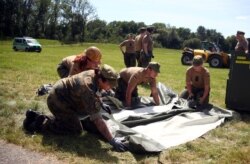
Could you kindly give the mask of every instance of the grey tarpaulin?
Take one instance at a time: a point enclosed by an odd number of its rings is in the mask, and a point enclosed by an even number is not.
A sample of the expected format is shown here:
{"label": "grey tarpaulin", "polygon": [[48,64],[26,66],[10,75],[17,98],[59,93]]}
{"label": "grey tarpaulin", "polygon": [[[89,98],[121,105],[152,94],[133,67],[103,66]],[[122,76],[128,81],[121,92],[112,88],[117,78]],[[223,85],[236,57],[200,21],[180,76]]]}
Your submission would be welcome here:
{"label": "grey tarpaulin", "polygon": [[[141,153],[150,152],[159,152],[168,148],[182,144],[195,139],[203,135],[209,131],[215,128],[224,122],[225,118],[232,118],[232,112],[212,105],[201,111],[188,108],[186,100],[180,98],[173,91],[162,84],[157,83],[160,94],[161,104],[160,106],[152,106],[130,110],[117,110],[111,115],[104,113],[109,119],[107,121],[108,126],[111,130],[113,135],[127,141],[131,152]],[[142,103],[146,103],[151,101],[152,97],[145,97],[141,99]]]}

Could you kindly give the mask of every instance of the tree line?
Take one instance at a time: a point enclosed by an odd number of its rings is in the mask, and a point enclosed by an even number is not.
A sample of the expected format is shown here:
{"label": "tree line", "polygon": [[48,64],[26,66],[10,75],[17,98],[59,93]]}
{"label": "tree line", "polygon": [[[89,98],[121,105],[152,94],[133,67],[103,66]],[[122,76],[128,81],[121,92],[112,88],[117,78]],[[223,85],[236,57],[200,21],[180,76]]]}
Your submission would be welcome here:
{"label": "tree line", "polygon": [[[115,43],[119,43],[126,38],[126,35],[130,33],[137,34],[140,27],[144,27],[148,26],[144,22],[124,21],[115,21],[108,23],[106,21],[98,19],[95,7],[87,0],[0,0],[0,39],[12,38],[18,36],[31,36],[37,38],[55,39],[67,44],[67,43],[90,42]],[[227,52],[234,49],[237,41],[234,35],[226,38],[219,32],[213,29],[207,29],[202,26],[197,27],[197,31],[193,32],[188,28],[181,27],[177,28],[168,24],[160,23],[155,23],[150,26],[154,26],[155,30],[153,34],[154,42],[154,46],[175,49],[179,49],[187,46],[193,48],[199,48],[201,41],[206,41],[215,42],[223,50]]]}

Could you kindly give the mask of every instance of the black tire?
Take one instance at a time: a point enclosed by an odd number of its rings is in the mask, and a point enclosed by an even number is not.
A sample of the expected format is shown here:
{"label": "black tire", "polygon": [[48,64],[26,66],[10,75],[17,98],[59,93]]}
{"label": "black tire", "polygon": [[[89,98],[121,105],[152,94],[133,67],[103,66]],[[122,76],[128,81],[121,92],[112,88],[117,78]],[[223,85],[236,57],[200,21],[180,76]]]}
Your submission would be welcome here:
{"label": "black tire", "polygon": [[209,60],[209,66],[215,68],[222,68],[223,64],[221,57],[222,56],[215,55],[213,56],[211,56]]}
{"label": "black tire", "polygon": [[13,47],[14,51],[18,51],[18,50],[15,46],[14,49]]}
{"label": "black tire", "polygon": [[25,48],[25,51],[28,52],[29,50],[29,48]]}
{"label": "black tire", "polygon": [[184,65],[191,65],[192,63],[193,58],[193,54],[187,53],[183,53],[181,60],[181,63]]}

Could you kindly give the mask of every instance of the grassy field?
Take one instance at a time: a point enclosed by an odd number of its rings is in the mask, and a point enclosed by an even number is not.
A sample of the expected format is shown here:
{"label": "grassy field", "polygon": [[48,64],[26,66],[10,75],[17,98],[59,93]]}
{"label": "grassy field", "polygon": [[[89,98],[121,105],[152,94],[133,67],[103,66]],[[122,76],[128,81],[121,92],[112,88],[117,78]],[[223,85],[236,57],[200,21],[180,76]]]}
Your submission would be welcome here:
{"label": "grassy field", "polygon": [[[25,134],[22,128],[22,123],[27,109],[32,108],[45,113],[49,114],[46,102],[46,96],[40,97],[36,97],[36,92],[40,85],[49,83],[54,84],[59,78],[56,72],[57,65],[63,57],[79,53],[89,46],[94,45],[100,48],[103,54],[102,63],[112,65],[117,71],[124,67],[122,56],[117,45],[109,44],[95,44],[85,43],[81,45],[62,45],[56,41],[44,40],[39,40],[43,47],[42,53],[30,52],[16,52],[12,50],[12,41],[0,41],[0,138],[7,141],[24,147],[33,150],[55,155],[59,159],[67,163],[168,163],[250,163],[250,117],[249,113],[243,113],[214,130],[193,141],[164,151],[158,154],[143,154],[145,155],[131,154],[130,152],[120,153],[112,151],[111,146],[107,143],[95,136],[84,132],[81,136],[70,136],[42,135],[38,134],[32,135]],[[180,61],[181,51],[166,49],[155,49],[154,53],[155,55],[154,61],[158,61],[161,65],[161,72],[159,75],[158,80],[171,88],[179,94],[184,87],[185,83],[185,72],[188,66],[182,66]],[[226,80],[228,77],[229,69],[216,69],[210,68],[205,64],[209,68],[211,77],[211,88],[210,102],[221,107],[225,107]],[[148,95],[149,91],[143,88],[139,88],[140,95]]]}

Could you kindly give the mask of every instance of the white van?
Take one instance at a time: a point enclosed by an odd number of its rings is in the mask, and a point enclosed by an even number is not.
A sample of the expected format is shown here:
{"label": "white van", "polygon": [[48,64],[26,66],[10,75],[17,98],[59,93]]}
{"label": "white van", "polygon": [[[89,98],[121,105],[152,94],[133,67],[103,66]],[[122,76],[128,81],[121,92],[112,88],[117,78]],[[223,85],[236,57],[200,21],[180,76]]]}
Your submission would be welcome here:
{"label": "white van", "polygon": [[20,50],[27,51],[33,51],[40,52],[42,51],[42,47],[40,43],[35,39],[31,37],[15,37],[13,43],[13,49],[16,51]]}

